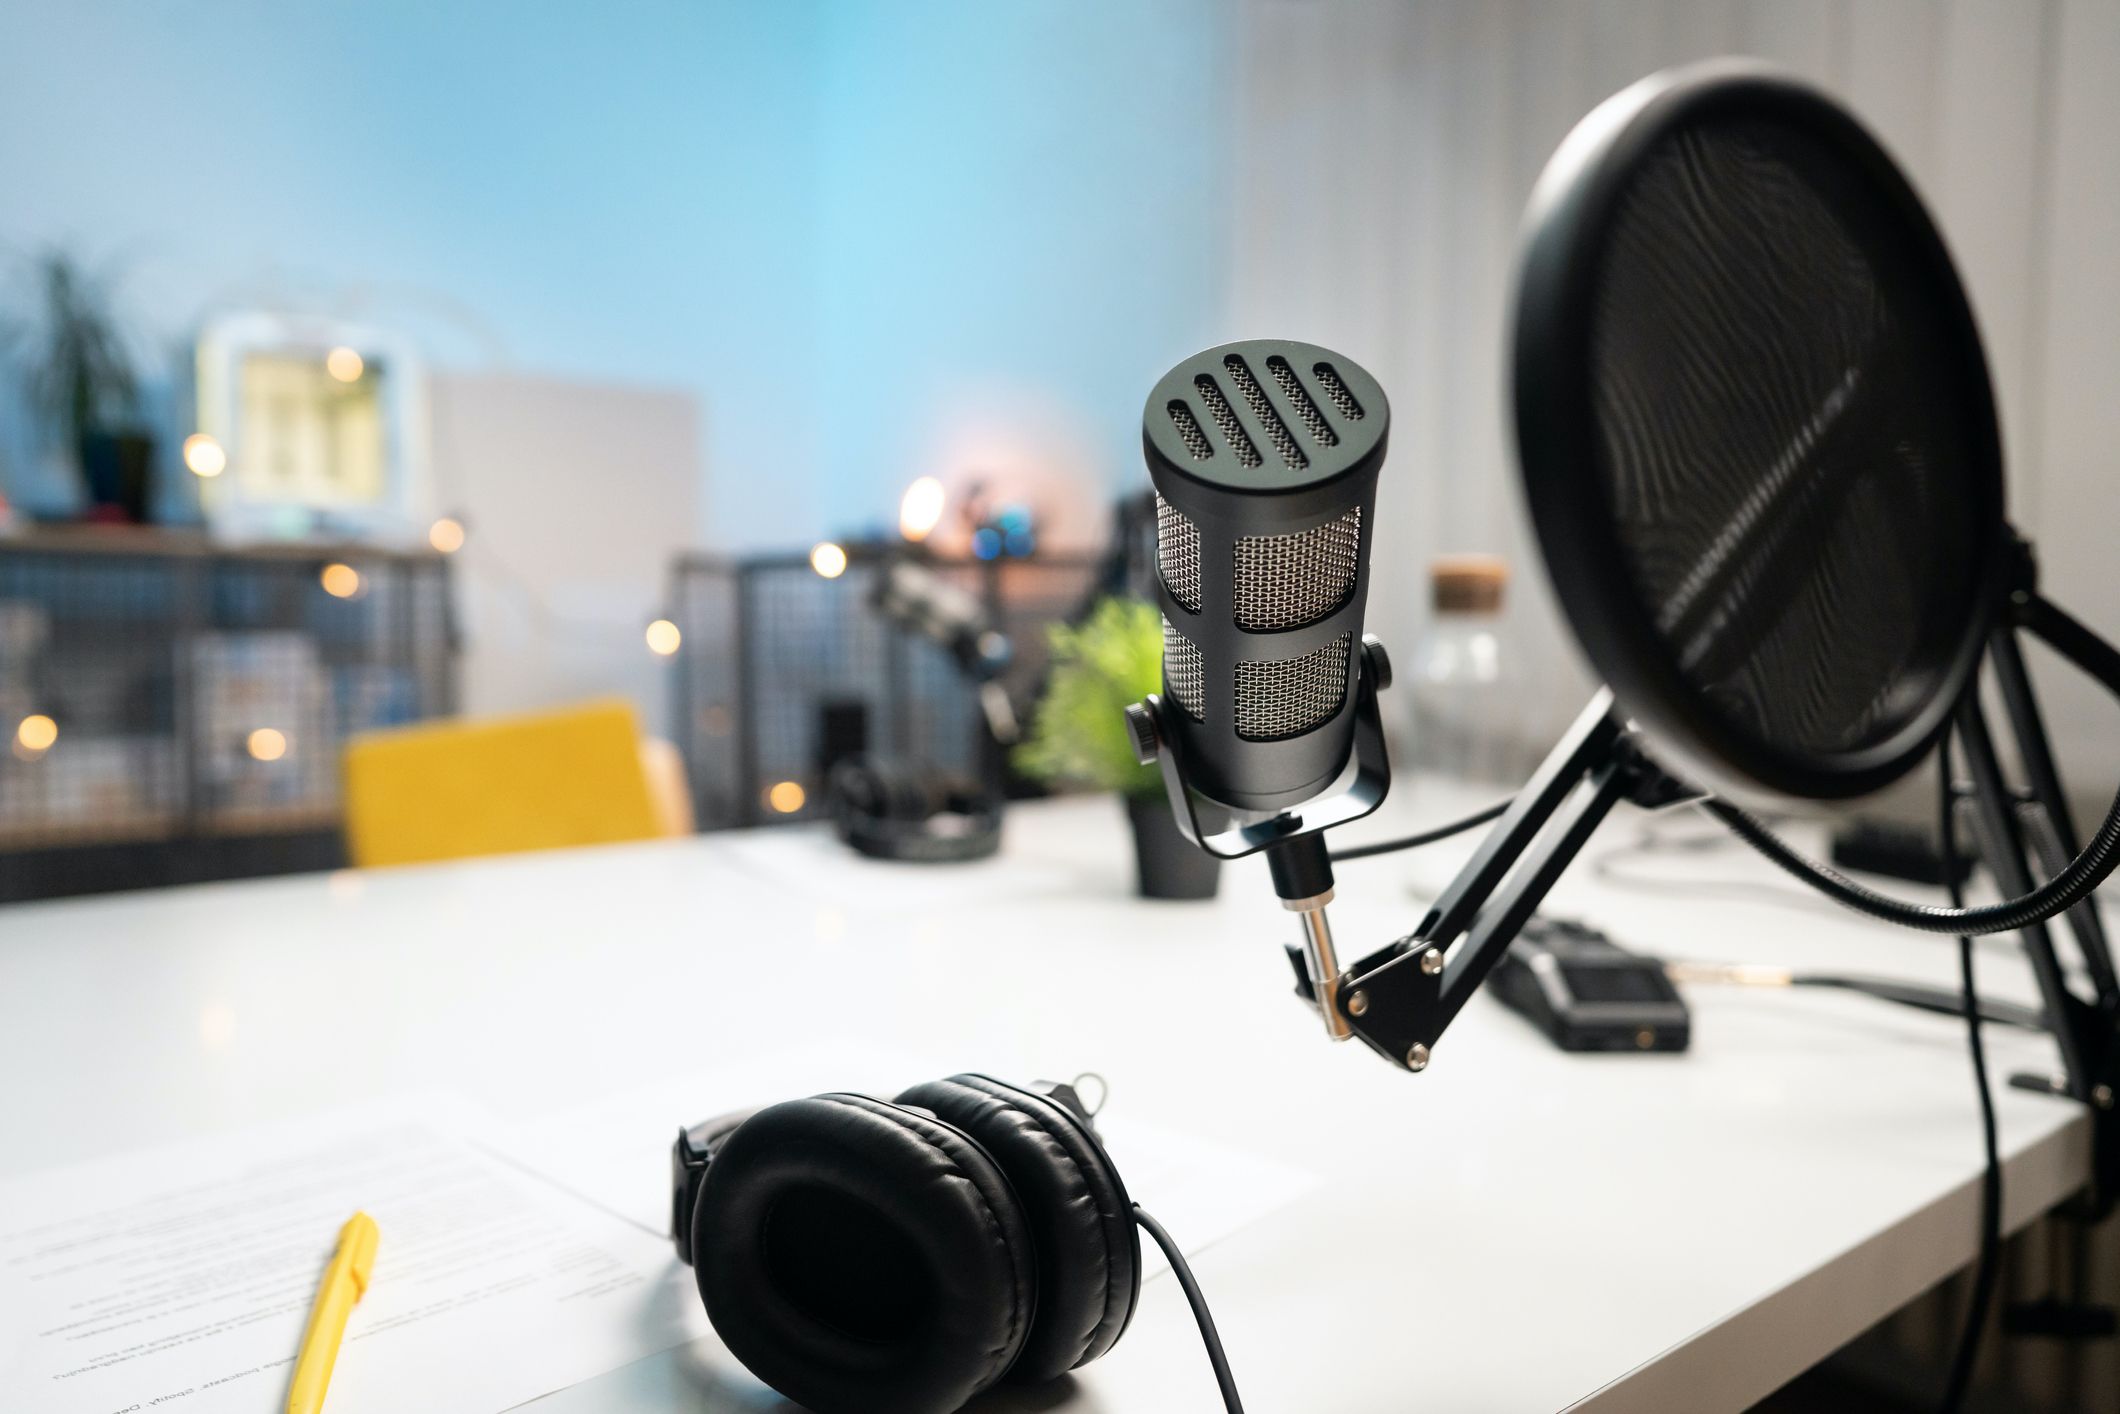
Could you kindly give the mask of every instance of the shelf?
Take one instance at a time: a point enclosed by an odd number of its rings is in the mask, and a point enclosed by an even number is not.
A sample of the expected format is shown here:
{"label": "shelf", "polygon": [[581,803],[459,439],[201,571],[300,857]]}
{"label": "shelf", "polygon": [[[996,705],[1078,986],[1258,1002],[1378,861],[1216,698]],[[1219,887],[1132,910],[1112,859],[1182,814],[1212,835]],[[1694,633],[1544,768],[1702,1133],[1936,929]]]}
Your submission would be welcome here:
{"label": "shelf", "polygon": [[198,559],[215,557],[244,561],[312,561],[342,559],[355,563],[436,564],[447,558],[438,552],[418,547],[391,548],[346,541],[281,541],[224,543],[197,528],[87,524],[79,525],[42,525],[0,536],[0,557],[17,552],[47,555],[119,556]]}

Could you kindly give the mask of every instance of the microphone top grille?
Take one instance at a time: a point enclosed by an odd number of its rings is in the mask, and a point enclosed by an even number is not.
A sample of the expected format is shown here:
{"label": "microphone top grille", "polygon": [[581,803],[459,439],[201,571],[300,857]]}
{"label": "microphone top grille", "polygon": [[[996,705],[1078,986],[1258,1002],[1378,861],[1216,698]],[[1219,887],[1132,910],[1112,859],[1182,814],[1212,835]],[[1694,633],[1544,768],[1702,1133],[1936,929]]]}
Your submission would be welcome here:
{"label": "microphone top grille", "polygon": [[1167,412],[1187,451],[1194,460],[1204,461],[1214,456],[1213,447],[1191,411],[1182,401],[1173,400],[1167,404]]}
{"label": "microphone top grille", "polygon": [[1251,370],[1240,355],[1232,354],[1224,358],[1224,364],[1241,395],[1263,427],[1285,465],[1293,470],[1308,466],[1308,461],[1289,429],[1268,399]]}
{"label": "microphone top grille", "polygon": [[1144,409],[1142,432],[1152,480],[1174,475],[1201,487],[1272,496],[1297,493],[1348,477],[1373,478],[1382,460],[1389,429],[1389,404],[1381,386],[1354,361],[1316,345],[1284,340],[1252,340],[1213,347],[1183,361],[1159,379]]}
{"label": "microphone top grille", "polygon": [[1365,411],[1334,366],[1328,362],[1320,361],[1313,366],[1313,375],[1337,410],[1350,421],[1360,421],[1365,415]]}
{"label": "microphone top grille", "polygon": [[1214,378],[1204,372],[1194,380],[1196,390],[1221,434],[1223,439],[1242,465],[1254,468],[1262,464],[1263,459]]}
{"label": "microphone top grille", "polygon": [[1327,448],[1338,444],[1338,438],[1324,418],[1285,357],[1273,355],[1266,362],[1269,374],[1281,389],[1312,438]]}

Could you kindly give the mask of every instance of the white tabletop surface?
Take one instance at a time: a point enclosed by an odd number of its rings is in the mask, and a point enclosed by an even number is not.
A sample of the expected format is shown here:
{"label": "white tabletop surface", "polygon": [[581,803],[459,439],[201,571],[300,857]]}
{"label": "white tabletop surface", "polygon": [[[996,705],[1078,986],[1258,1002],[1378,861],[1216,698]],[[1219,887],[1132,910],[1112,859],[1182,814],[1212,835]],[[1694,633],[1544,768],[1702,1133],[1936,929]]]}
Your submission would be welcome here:
{"label": "white tabletop surface", "polygon": [[[505,1117],[527,1117],[821,1036],[953,1056],[959,1066],[1024,1077],[1103,1071],[1119,1106],[1325,1174],[1317,1194],[1215,1244],[1196,1261],[1250,1409],[1272,1411],[1740,1410],[1972,1257],[1981,1155],[1962,1024],[1840,994],[1693,989],[1694,1047],[1685,1056],[1568,1056],[1486,995],[1472,1001],[1418,1077],[1388,1067],[1358,1044],[1331,1046],[1292,997],[1280,944],[1294,936],[1256,860],[1231,867],[1213,905],[1137,902],[1123,818],[1111,801],[1081,800],[1015,810],[1003,857],[976,865],[922,868],[859,861],[810,828],[385,871],[219,885],[0,909],[0,1176],[413,1090],[460,1089]],[[1807,899],[1738,847],[1613,856],[1602,878],[1592,859],[1629,841],[1644,818],[1622,810],[1557,889],[1548,910],[1601,924],[1626,944],[1676,955],[1847,969],[1953,983],[1951,941],[1888,931]],[[1181,1293],[1162,1280],[1114,1353],[1056,1389],[989,1395],[979,1410],[1183,1411],[1218,1407]],[[539,1412],[779,1409],[708,1339],[539,1401]],[[2087,1173],[2088,1128],[2071,1104],[1998,1087],[2013,1227],[2064,1197]],[[1469,842],[1342,868],[1334,921],[1347,959],[1409,930]],[[2011,944],[1988,940],[1979,951],[1984,988],[2029,1001],[2029,975]],[[1989,1028],[1995,1074],[2054,1064],[2044,1038]],[[1419,785],[1399,791],[1390,824],[1447,814],[1477,797]],[[1659,827],[1698,836],[1712,827],[1688,814]]]}

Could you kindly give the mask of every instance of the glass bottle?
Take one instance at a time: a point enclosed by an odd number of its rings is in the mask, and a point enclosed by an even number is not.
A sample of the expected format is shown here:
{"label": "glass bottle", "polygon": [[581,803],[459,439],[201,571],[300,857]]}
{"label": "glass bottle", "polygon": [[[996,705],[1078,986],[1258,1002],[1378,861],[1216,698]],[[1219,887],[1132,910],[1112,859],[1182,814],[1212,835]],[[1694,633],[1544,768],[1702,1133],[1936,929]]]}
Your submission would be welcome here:
{"label": "glass bottle", "polygon": [[1501,613],[1508,575],[1506,562],[1490,555],[1453,555],[1434,560],[1430,572],[1432,617],[1415,650],[1407,680],[1412,698],[1412,764],[1416,770],[1480,783],[1514,784],[1519,750],[1516,672],[1501,631]]}

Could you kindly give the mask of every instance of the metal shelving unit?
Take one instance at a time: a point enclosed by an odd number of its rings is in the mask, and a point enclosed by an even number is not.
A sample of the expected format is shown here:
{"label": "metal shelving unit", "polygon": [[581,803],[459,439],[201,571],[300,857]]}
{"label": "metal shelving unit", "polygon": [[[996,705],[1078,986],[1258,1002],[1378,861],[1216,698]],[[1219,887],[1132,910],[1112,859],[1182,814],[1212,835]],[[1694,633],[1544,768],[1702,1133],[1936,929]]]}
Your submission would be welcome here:
{"label": "metal shelving unit", "polygon": [[[845,573],[829,580],[816,573],[803,553],[735,559],[703,554],[684,557],[674,567],[670,605],[682,635],[676,670],[675,731],[687,765],[698,822],[706,829],[818,818],[823,803],[820,755],[825,711],[857,703],[867,721],[868,749],[972,774],[992,773],[974,695],[944,651],[880,618],[868,605],[875,575],[895,547],[850,545]],[[989,561],[928,558],[929,567],[982,595],[1013,642],[1016,656],[1002,681],[1022,713],[1036,700],[1047,662],[1046,625],[1075,616],[1093,593],[1103,562],[1094,557],[1037,556]],[[800,788],[800,805],[786,809],[795,793],[783,791],[778,807],[768,798],[774,787],[790,781]]]}
{"label": "metal shelving unit", "polygon": [[0,901],[330,866],[339,862],[338,754],[346,734],[450,712],[454,704],[454,643],[447,562],[439,555],[389,552],[355,546],[220,547],[194,533],[80,527],[0,540]]}

